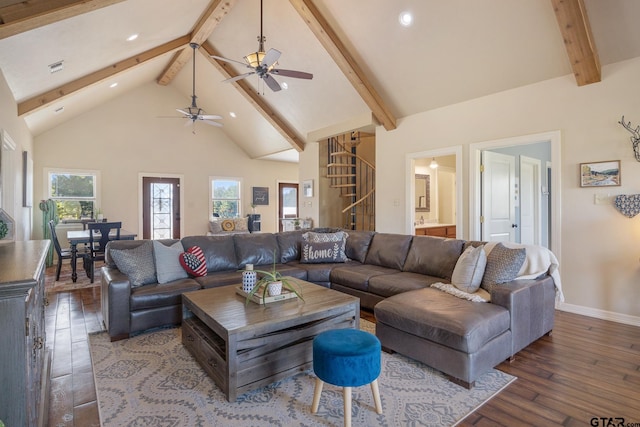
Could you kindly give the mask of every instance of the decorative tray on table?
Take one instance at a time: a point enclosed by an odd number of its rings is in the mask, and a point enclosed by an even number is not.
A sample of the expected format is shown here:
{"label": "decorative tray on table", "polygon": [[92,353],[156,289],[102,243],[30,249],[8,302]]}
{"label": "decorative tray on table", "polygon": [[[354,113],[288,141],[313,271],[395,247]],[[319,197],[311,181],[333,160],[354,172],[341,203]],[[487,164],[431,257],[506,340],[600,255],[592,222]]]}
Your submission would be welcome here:
{"label": "decorative tray on table", "polygon": [[[282,288],[282,292],[280,295],[272,296],[266,295],[263,301],[263,290],[259,288],[249,299],[254,302],[258,304],[263,304],[263,302],[266,304],[278,301],[282,301],[297,298],[297,295],[293,292]],[[244,291],[241,286],[235,288],[237,294],[247,298],[249,294]]]}

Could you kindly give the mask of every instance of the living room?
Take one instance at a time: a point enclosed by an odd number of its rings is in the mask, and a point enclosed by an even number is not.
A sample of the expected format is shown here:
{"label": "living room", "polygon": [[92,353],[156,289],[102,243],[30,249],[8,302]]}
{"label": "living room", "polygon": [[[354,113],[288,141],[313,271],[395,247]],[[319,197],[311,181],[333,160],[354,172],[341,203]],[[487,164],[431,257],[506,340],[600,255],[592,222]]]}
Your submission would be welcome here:
{"label": "living room", "polygon": [[[640,39],[631,18],[640,14],[634,1],[611,1],[607,10],[595,1],[585,1],[602,65],[600,82],[579,86],[571,71],[550,2],[544,2],[554,27],[543,27],[558,39],[552,52],[536,52],[537,58],[560,64],[565,73],[518,84],[514,82],[511,88],[484,92],[405,115],[393,101],[398,115],[397,128],[390,131],[379,125],[375,126],[377,179],[376,231],[408,234],[412,227],[406,160],[416,153],[460,150],[462,163],[459,179],[463,202],[458,211],[463,225],[458,237],[472,239],[471,201],[474,193],[470,183],[473,145],[557,131],[561,142],[553,161],[559,185],[552,189],[560,201],[554,227],[557,244],[552,247],[559,259],[565,298],[560,310],[640,327],[639,291],[640,275],[640,218],[627,218],[615,209],[611,201],[612,196],[639,194],[640,169],[629,140],[629,133],[617,123],[623,115],[635,126],[640,125],[639,92],[640,52],[634,44]],[[297,163],[259,159],[242,148],[224,131],[234,119],[225,117],[223,129],[196,123],[195,134],[179,120],[159,119],[188,104],[191,91],[191,67],[186,65],[174,83],[164,87],[151,80],[130,89],[42,133],[33,133],[24,117],[16,114],[19,103],[5,77],[0,80],[0,127],[16,144],[16,154],[27,150],[33,157],[33,207],[22,207],[22,156],[14,156],[13,178],[3,182],[3,189],[12,185],[16,196],[12,215],[16,221],[15,236],[17,240],[42,239],[42,220],[37,201],[46,198],[44,168],[100,171],[100,206],[107,217],[121,219],[128,229],[139,230],[139,174],[144,173],[164,173],[183,177],[184,236],[204,234],[209,217],[210,176],[239,177],[243,182],[243,215],[249,212],[251,187],[268,187],[274,196],[277,182],[320,180],[318,140],[309,137]],[[581,188],[579,164],[611,160],[621,160],[621,185],[610,188]],[[222,97],[235,89],[219,82],[223,79],[200,56],[196,65],[199,73],[207,77],[198,80],[197,90]],[[265,231],[276,231],[277,215],[275,204],[258,208]],[[313,218],[318,225],[323,225],[317,214],[323,196],[316,191],[307,206],[301,206],[300,216]],[[331,85],[314,74],[314,80],[297,83],[295,90],[302,94],[306,85]],[[342,128],[352,115],[325,124],[319,134],[329,134],[331,125]],[[202,96],[197,99],[211,113],[227,112],[229,107],[219,110]],[[283,51],[282,66],[295,68],[284,59],[298,54],[292,49]],[[470,85],[476,75],[459,77],[458,86]],[[256,25],[249,25],[251,47],[255,42]],[[477,68],[475,64],[463,61],[454,69]],[[230,98],[233,105],[245,102],[236,92]],[[503,63],[483,72],[500,74]],[[229,52],[230,57],[241,58],[246,49]],[[407,62],[396,65],[397,71],[414,66]],[[527,75],[527,66],[516,70],[516,76]],[[433,82],[425,78],[412,84],[423,86]],[[269,38],[266,47],[281,47]],[[5,59],[17,53],[3,49]],[[595,203],[596,198],[604,198],[609,202]],[[388,80],[403,80],[402,74]],[[246,143],[258,145],[259,138]],[[346,94],[350,103],[355,94]],[[269,101],[275,96],[266,91]],[[214,89],[204,88],[207,81]],[[385,94],[394,90],[378,89]]]}

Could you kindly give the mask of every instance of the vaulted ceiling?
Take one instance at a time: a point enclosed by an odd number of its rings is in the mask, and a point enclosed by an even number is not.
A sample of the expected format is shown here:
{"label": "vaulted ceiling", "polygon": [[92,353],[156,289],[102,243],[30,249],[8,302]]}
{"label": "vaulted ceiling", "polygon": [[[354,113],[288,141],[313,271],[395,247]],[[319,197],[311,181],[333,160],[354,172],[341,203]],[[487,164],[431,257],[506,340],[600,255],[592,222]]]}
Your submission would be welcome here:
{"label": "vaulted ceiling", "polygon": [[[404,116],[573,73],[576,85],[595,84],[603,78],[600,66],[640,56],[640,2],[633,0],[447,0],[264,0],[265,49],[276,48],[282,52],[278,67],[314,73],[313,81],[276,77],[289,88],[273,93],[255,75],[232,84],[221,81],[247,70],[210,58],[213,54],[237,60],[257,50],[260,27],[260,0],[0,0],[0,68],[18,104],[17,114],[23,118],[35,136],[139,86],[150,82],[174,88],[184,95],[184,105],[165,105],[150,113],[159,116],[177,115],[174,109],[189,106],[192,87],[192,41],[202,46],[196,56],[196,89],[198,105],[210,114],[222,114],[224,127],[205,130],[225,133],[251,157],[294,161],[307,142],[340,131],[381,125],[391,131]],[[402,11],[410,11],[415,18],[411,27],[400,26],[398,17]],[[51,74],[48,65],[62,61],[62,70]],[[140,35],[133,41],[125,40],[133,33]]]}

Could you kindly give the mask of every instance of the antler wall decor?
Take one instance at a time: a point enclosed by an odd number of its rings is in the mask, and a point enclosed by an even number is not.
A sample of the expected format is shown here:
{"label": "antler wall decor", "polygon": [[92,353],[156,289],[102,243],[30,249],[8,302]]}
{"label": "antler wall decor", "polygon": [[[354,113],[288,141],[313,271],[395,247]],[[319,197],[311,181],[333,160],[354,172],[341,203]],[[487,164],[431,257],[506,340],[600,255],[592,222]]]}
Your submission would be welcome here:
{"label": "antler wall decor", "polygon": [[630,138],[633,148],[636,160],[640,162],[640,125],[633,129],[631,126],[631,122],[625,122],[623,115],[621,119],[618,123],[620,124],[632,134]]}

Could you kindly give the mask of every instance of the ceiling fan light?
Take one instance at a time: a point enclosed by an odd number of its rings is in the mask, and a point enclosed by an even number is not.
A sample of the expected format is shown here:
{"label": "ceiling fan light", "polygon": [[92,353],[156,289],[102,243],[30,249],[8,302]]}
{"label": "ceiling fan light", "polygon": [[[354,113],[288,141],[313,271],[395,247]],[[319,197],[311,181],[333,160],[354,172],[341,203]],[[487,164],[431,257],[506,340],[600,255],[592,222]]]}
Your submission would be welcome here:
{"label": "ceiling fan light", "polygon": [[254,68],[259,66],[262,62],[263,58],[265,57],[266,53],[262,51],[257,51],[259,52],[254,52],[244,57],[245,61]]}

